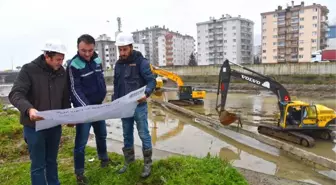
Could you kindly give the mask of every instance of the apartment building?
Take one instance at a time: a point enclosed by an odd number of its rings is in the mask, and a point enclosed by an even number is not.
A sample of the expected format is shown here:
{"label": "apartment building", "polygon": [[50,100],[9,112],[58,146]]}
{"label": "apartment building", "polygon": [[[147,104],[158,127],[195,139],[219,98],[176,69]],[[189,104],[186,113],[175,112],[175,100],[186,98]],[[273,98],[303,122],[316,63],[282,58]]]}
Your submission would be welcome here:
{"label": "apartment building", "polygon": [[195,45],[195,41],[193,37],[186,35],[182,35],[178,33],[170,32],[166,33],[168,34],[162,35],[158,38],[158,46],[159,66],[179,66],[188,65],[190,55],[195,52],[194,51]]}
{"label": "apartment building", "polygon": [[328,49],[336,49],[336,25],[329,25],[328,32],[327,48]]}
{"label": "apartment building", "polygon": [[311,55],[314,51],[324,49],[327,45],[327,33],[328,25],[327,20],[329,11],[326,6],[316,4],[305,6],[303,1],[300,5],[295,5],[293,0],[292,4],[283,9],[280,5],[275,11],[269,12],[261,13],[262,31],[262,63],[300,62],[310,62]]}
{"label": "apartment building", "polygon": [[101,35],[97,38],[96,39],[95,51],[96,51],[98,55],[102,60],[103,69],[105,69],[109,68],[114,65],[118,58],[117,53],[117,49],[115,43],[115,41],[112,41],[110,37],[105,34]]}
{"label": "apartment building", "polygon": [[170,31],[168,28],[156,26],[153,26],[144,30],[132,32],[135,42],[141,44],[145,44],[145,53],[144,55],[152,64],[160,66],[179,65],[186,65],[188,62],[190,54],[194,51],[195,46],[193,37],[187,35],[183,35],[177,32]]}
{"label": "apartment building", "polygon": [[197,39],[198,65],[204,65],[221,64],[226,59],[238,63],[252,63],[253,59],[253,37],[254,33],[253,32],[254,22],[250,20],[239,17],[232,17],[227,14],[218,19],[211,17],[209,21],[197,23]]}

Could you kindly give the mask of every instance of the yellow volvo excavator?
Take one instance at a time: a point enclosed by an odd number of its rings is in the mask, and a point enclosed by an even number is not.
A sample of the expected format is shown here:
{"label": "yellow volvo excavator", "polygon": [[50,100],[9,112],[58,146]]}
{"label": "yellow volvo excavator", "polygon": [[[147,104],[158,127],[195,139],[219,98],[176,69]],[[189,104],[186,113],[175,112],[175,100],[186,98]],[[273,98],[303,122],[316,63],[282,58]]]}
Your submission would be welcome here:
{"label": "yellow volvo excavator", "polygon": [[[204,103],[203,100],[206,96],[206,92],[202,90],[203,91],[197,91],[192,88],[194,87],[189,86],[185,86],[183,81],[181,77],[178,75],[172,72],[150,65],[152,71],[155,75],[165,77],[173,81],[177,84],[178,88],[178,100],[168,100],[168,102],[179,105],[190,105],[194,104],[195,105],[199,105]],[[157,83],[156,87],[158,91],[160,88]],[[159,78],[158,76],[157,79]]]}
{"label": "yellow volvo excavator", "polygon": [[[282,85],[271,78],[258,73],[250,69],[235,63],[225,60],[220,70],[219,75],[216,109],[218,113],[221,124],[228,125],[236,121],[239,117],[234,113],[230,113],[225,110],[225,105],[231,76],[241,79],[273,92],[278,97],[278,109],[279,107],[278,121],[277,125],[260,124],[258,127],[258,133],[285,140],[302,145],[306,147],[313,147],[315,143],[314,137],[326,140],[333,140],[334,138],[332,131],[335,130],[336,122],[336,111],[323,105],[317,104],[311,104],[300,101],[292,101],[287,90]],[[252,73],[252,74],[243,73],[230,68],[230,63],[235,65]],[[221,101],[218,105],[218,98],[220,92],[221,94]]]}

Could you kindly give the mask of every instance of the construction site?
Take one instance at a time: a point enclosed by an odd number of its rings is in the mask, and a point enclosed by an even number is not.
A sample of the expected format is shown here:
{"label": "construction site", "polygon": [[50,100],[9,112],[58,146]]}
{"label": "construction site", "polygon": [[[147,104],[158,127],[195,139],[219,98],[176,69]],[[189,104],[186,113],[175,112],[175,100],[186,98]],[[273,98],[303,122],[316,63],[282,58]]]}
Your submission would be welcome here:
{"label": "construction site", "polygon": [[[247,68],[225,60],[218,70],[218,89],[202,89],[186,85],[181,77],[175,73],[152,66],[152,72],[156,75],[157,85],[156,90],[149,100],[149,120],[153,146],[157,151],[157,158],[173,155],[183,155],[204,156],[208,154],[220,156],[224,160],[228,160],[236,167],[242,170],[250,170],[266,176],[253,183],[254,176],[249,181],[253,184],[257,184],[270,177],[268,175],[285,180],[291,180],[292,184],[303,182],[314,184],[334,184],[336,178],[335,145],[336,103],[334,98],[315,98],[304,96],[296,96],[292,98],[289,91],[281,84],[275,80]],[[230,87],[230,80],[238,78],[253,85],[257,93],[247,93],[231,92]],[[108,123],[109,137],[114,144],[122,141],[122,134],[121,121],[111,119]],[[232,65],[241,68],[246,72],[239,72],[231,68]],[[137,146],[141,145],[140,139],[136,137]],[[113,93],[113,87],[108,89]]]}

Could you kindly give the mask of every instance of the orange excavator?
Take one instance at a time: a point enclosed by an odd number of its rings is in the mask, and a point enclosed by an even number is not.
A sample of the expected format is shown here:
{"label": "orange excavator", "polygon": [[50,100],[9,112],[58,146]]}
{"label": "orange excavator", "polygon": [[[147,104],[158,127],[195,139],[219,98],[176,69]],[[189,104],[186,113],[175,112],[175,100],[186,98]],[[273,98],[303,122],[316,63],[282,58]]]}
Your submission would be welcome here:
{"label": "orange excavator", "polygon": [[[336,111],[321,104],[311,104],[301,101],[293,101],[284,86],[277,82],[272,78],[263,75],[241,65],[225,60],[220,69],[217,96],[216,111],[218,112],[220,121],[222,125],[229,125],[239,119],[236,113],[231,113],[225,110],[225,105],[230,82],[232,76],[256,85],[272,92],[278,97],[278,107],[280,112],[278,114],[278,121],[277,125],[263,124],[259,124],[258,129],[258,133],[266,135],[302,145],[306,147],[310,147],[314,146],[315,142],[314,138],[317,137],[324,140],[333,140],[335,136],[333,133],[336,127]],[[245,70],[250,72],[252,74],[243,73],[233,69],[231,69],[230,63]],[[221,93],[221,101],[218,105],[218,97]]]}

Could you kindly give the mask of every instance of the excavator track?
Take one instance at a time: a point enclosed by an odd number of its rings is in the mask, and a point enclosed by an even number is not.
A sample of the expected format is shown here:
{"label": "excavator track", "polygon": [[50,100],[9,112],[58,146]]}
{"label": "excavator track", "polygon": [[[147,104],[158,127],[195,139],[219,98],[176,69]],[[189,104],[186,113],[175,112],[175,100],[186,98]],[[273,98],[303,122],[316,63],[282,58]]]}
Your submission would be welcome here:
{"label": "excavator track", "polygon": [[179,106],[183,106],[196,105],[202,105],[203,103],[203,101],[201,100],[168,100],[168,102]]}
{"label": "excavator track", "polygon": [[298,132],[292,131],[287,131],[283,129],[276,126],[265,125],[261,125],[259,126],[258,127],[258,132],[261,134],[267,135],[273,137],[278,138],[294,143],[307,147],[313,147],[315,144],[315,139],[309,136]]}

